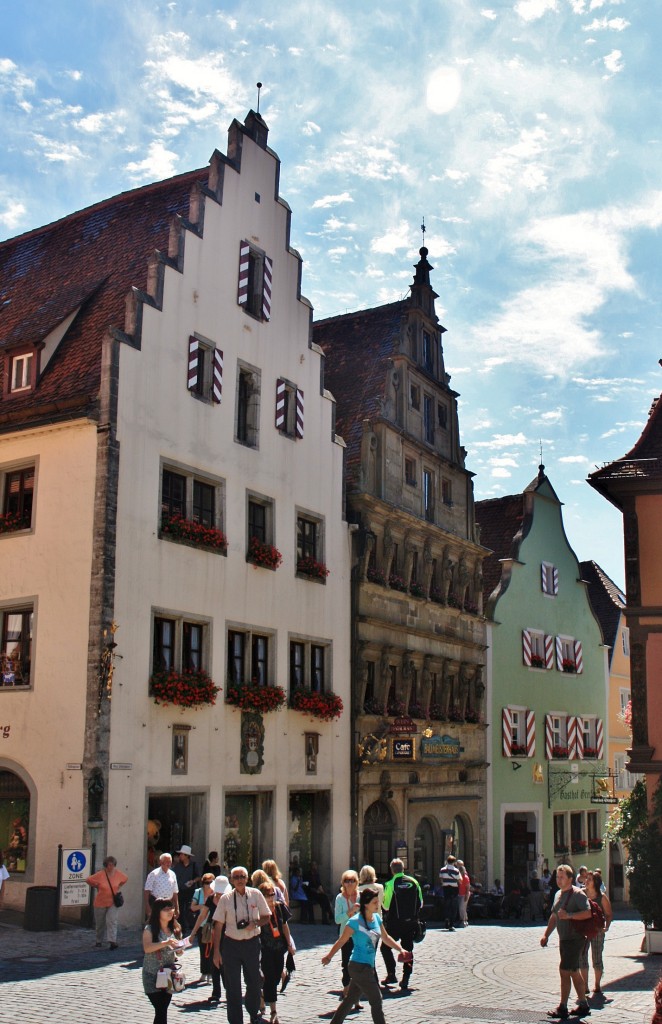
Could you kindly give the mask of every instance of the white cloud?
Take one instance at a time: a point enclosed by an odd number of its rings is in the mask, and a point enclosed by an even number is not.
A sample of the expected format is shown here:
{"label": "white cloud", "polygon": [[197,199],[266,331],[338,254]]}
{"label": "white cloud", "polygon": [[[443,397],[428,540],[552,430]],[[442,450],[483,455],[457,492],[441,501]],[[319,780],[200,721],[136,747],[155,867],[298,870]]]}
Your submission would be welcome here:
{"label": "white cloud", "polygon": [[622,55],[622,51],[615,49],[603,57],[603,61],[606,68],[611,74],[619,73],[625,66],[621,59]]}
{"label": "white cloud", "polygon": [[515,434],[498,434],[488,441],[472,441],[472,447],[476,448],[497,449],[501,449],[505,447],[519,446],[529,444],[528,440],[522,432]]}
{"label": "white cloud", "polygon": [[504,468],[493,468],[491,471],[491,476],[494,478],[511,478],[512,476],[511,472]]}
{"label": "white cloud", "polygon": [[595,31],[607,29],[615,31],[622,31],[630,26],[630,22],[622,18],[611,18],[613,19],[603,18],[599,19],[595,18],[590,24],[582,26],[583,31]]}
{"label": "white cloud", "polygon": [[372,252],[394,254],[400,249],[411,250],[412,242],[412,225],[402,219],[399,223],[390,229],[384,235],[372,240],[370,248]]}
{"label": "white cloud", "polygon": [[344,192],[336,195],[326,195],[314,201],[312,205],[312,209],[331,207],[354,201],[350,193],[348,192]]}
{"label": "white cloud", "polygon": [[557,11],[557,0],[519,0],[514,9],[517,14],[525,21],[531,21],[539,19],[548,11]]}
{"label": "white cloud", "polygon": [[462,183],[467,180],[470,176],[468,172],[463,172],[456,169],[448,168],[445,172],[445,176],[451,180]]}
{"label": "white cloud", "polygon": [[302,130],[302,134],[307,136],[311,136],[314,134],[319,134],[321,131],[321,127],[313,121],[309,120],[304,123]]}
{"label": "white cloud", "polygon": [[177,154],[166,149],[160,141],[155,141],[150,144],[147,156],[141,161],[134,161],[125,165],[125,169],[129,172],[134,180],[157,180],[173,176],[176,172],[177,166]]}
{"label": "white cloud", "polygon": [[15,232],[20,225],[26,212],[26,208],[23,203],[17,200],[7,199],[1,199],[2,205],[0,208],[0,224],[4,225],[10,232]]}
{"label": "white cloud", "polygon": [[556,409],[541,413],[534,421],[537,424],[544,424],[549,425],[559,423],[563,420],[564,411],[561,407]]}
{"label": "white cloud", "polygon": [[557,459],[558,463],[569,464],[589,464],[591,460],[589,460],[586,456],[580,455],[576,455],[572,456],[562,456]]}
{"label": "white cloud", "polygon": [[83,155],[79,147],[71,143],[61,142],[57,140],[48,138],[40,134],[36,134],[32,137],[42,149],[44,158],[51,162],[69,163],[82,158]]}
{"label": "white cloud", "polygon": [[512,456],[494,456],[488,460],[488,464],[495,467],[508,467],[517,468],[519,464]]}
{"label": "white cloud", "polygon": [[304,51],[298,47],[288,47],[288,53],[294,57],[298,57],[302,55]]}
{"label": "white cloud", "polygon": [[489,20],[495,20],[497,16],[495,11],[491,9],[482,9],[480,12],[481,16]]}
{"label": "white cloud", "polygon": [[74,81],[79,81],[83,78],[83,73],[79,70],[70,69],[65,71],[64,75]]}

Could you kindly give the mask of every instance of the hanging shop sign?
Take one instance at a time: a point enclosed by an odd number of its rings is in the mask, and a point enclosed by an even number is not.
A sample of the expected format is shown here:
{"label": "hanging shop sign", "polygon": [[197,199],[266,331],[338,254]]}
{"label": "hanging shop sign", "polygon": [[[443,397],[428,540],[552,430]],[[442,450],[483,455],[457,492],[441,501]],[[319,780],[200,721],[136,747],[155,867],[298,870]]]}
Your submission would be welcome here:
{"label": "hanging shop sign", "polygon": [[409,735],[417,733],[417,725],[411,717],[403,716],[394,719],[389,726],[389,733],[392,735]]}
{"label": "hanging shop sign", "polygon": [[400,761],[405,760],[414,760],[415,756],[415,741],[410,738],[405,739],[392,739],[392,759]]}

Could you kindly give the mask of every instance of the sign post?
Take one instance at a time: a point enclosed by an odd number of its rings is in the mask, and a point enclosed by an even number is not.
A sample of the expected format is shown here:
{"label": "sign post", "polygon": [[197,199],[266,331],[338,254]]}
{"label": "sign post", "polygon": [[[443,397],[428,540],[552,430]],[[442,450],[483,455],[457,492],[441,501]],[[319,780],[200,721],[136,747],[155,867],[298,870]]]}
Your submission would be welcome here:
{"label": "sign post", "polygon": [[91,849],[82,849],[61,849],[60,907],[88,907],[90,900],[90,888],[85,880],[90,876]]}

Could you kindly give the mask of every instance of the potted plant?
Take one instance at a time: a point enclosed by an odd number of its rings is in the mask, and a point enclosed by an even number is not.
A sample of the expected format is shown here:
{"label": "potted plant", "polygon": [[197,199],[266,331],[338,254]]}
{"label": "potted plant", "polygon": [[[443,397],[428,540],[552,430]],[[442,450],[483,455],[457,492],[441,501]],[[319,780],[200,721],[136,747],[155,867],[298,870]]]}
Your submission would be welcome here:
{"label": "potted plant", "polygon": [[314,718],[324,721],[332,721],[340,717],[343,711],[343,703],[341,698],[333,692],[323,693],[308,690],[304,688],[297,688],[291,693],[290,705],[293,709],[304,713]]}
{"label": "potted plant", "polygon": [[286,697],[284,689],[280,686],[260,685],[254,683],[250,684],[240,684],[232,683],[227,685],[226,694],[226,703],[233,705],[241,710],[258,712],[262,714],[280,710],[286,703]]}
{"label": "potted plant", "polygon": [[161,535],[170,539],[194,546],[219,551],[226,553],[227,549],[227,537],[222,531],[213,526],[207,525],[184,517],[178,514],[163,516],[161,524]]}
{"label": "potted plant", "polygon": [[530,657],[530,666],[534,668],[544,668],[544,660],[542,656],[533,652]]}
{"label": "potted plant", "polygon": [[384,572],[370,565],[367,570],[367,579],[371,582],[373,582],[382,586],[385,586],[387,581]]}
{"label": "potted plant", "polygon": [[264,542],[253,536],[249,540],[249,546],[247,554],[247,561],[251,562],[257,567],[263,567],[272,570],[276,570],[282,562],[282,555],[274,546]]}
{"label": "potted plant", "polygon": [[324,582],[330,572],[324,563],[317,561],[310,556],[304,556],[297,559],[297,573],[301,574],[317,581]]}
{"label": "potted plant", "polygon": [[185,708],[197,708],[207,705],[214,705],[220,688],[215,685],[207,673],[203,670],[185,670],[180,672],[173,669],[154,672],[149,681],[149,690],[154,702],[165,706],[170,704]]}

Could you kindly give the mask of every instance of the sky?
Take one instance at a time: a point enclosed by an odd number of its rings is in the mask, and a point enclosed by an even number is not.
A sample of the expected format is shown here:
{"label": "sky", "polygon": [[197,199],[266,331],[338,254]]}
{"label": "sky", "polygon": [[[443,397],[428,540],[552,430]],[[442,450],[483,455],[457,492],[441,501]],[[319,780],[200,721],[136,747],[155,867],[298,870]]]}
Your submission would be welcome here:
{"label": "sky", "polygon": [[260,110],[270,128],[269,143],[281,160],[280,192],[293,209],[291,241],[304,258],[302,289],[321,318],[406,297],[425,226],[447,369],[460,396],[460,428],[477,500],[520,492],[535,476],[540,459],[564,507],[565,531],[579,559],[595,559],[620,586],[624,582],[621,516],[584,481],[591,470],[626,453],[639,437],[653,399],[662,389],[660,288],[662,204],[659,52],[661,48],[662,6],[647,0],[512,0],[484,5],[472,0],[324,0],[152,2],[148,0],[38,0],[5,13],[0,44],[0,239],[11,237],[131,188],[205,165],[214,149],[226,150],[228,125],[257,105],[256,83],[261,80]]}

